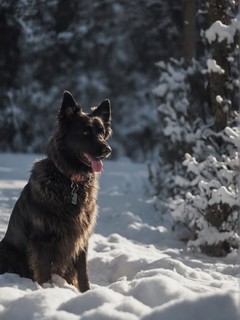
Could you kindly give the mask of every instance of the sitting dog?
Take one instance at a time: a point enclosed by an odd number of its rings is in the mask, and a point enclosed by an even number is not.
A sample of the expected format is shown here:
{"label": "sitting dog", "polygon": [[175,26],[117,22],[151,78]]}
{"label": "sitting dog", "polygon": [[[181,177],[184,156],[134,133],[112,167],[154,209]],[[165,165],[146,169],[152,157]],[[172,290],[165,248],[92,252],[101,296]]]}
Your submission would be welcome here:
{"label": "sitting dog", "polygon": [[103,170],[102,160],[110,155],[111,149],[106,141],[111,136],[111,115],[110,100],[105,100],[97,107],[92,109],[90,113],[84,113],[69,92],[65,91],[63,96],[62,105],[57,115],[57,121],[55,131],[47,145],[47,157],[35,163],[28,181],[14,207],[5,236],[0,243],[0,273],[16,273],[23,277],[28,277],[41,284],[51,281],[51,275],[56,274],[64,278],[68,283],[73,285],[82,292],[90,289],[87,264],[88,241],[95,223],[97,210],[98,174]]}

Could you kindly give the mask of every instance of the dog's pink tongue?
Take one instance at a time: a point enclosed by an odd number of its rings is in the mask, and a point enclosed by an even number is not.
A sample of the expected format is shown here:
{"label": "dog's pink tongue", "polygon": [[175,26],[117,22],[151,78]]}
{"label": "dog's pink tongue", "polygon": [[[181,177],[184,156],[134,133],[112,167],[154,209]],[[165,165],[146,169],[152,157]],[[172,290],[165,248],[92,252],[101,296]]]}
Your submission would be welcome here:
{"label": "dog's pink tongue", "polygon": [[103,164],[101,160],[95,159],[91,157],[90,158],[90,159],[93,171],[96,172],[101,172],[103,169]]}

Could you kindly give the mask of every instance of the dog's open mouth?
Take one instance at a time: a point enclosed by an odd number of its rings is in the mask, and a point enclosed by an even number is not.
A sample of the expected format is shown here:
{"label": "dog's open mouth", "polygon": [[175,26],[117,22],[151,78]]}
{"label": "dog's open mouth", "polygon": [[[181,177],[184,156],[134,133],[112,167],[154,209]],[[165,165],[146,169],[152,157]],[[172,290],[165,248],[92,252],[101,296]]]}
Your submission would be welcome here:
{"label": "dog's open mouth", "polygon": [[89,155],[90,154],[83,153],[81,159],[83,162],[85,164],[92,168],[93,171],[96,172],[101,172],[103,169],[103,164],[101,160],[102,159],[96,158],[95,158]]}

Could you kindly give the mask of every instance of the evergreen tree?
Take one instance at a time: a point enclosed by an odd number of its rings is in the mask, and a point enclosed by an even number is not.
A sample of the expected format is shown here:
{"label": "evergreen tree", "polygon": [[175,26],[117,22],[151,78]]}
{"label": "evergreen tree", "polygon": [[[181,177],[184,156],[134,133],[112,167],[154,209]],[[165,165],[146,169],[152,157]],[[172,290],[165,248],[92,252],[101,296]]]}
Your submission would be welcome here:
{"label": "evergreen tree", "polygon": [[[151,171],[150,177],[155,186],[157,194],[161,199],[168,202],[173,219],[177,222],[187,227],[190,232],[189,246],[197,247],[209,255],[222,256],[239,246],[239,189],[237,177],[240,169],[239,158],[239,105],[235,103],[239,98],[239,81],[239,54],[237,42],[239,35],[239,22],[237,15],[237,3],[231,8],[228,1],[210,1],[207,7],[208,13],[205,23],[209,22],[209,27],[202,42],[205,46],[204,55],[197,56],[194,65],[199,67],[192,68],[190,61],[183,60],[182,65],[169,63],[168,64],[158,63],[165,68],[161,73],[159,86],[154,90],[160,103],[158,110],[161,123],[163,127],[162,133],[164,144],[159,147],[160,151],[159,163],[155,174]],[[227,16],[232,13],[231,19]]]}

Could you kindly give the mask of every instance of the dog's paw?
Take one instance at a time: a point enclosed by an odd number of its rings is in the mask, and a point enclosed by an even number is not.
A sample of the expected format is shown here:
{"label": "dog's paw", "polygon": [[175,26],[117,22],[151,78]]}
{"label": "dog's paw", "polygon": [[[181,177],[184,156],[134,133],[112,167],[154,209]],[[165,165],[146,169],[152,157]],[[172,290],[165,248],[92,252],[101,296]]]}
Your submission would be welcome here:
{"label": "dog's paw", "polygon": [[42,286],[44,289],[51,288],[53,287],[52,283],[48,282],[44,283],[43,282]]}
{"label": "dog's paw", "polygon": [[53,288],[54,287],[67,288],[72,290],[76,292],[78,292],[78,291],[74,286],[70,284],[63,278],[57,274],[53,274],[51,278],[51,283]]}
{"label": "dog's paw", "polygon": [[51,281],[52,284],[59,287],[64,287],[68,286],[68,284],[65,279],[60,276],[57,274],[52,274]]}

